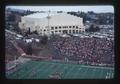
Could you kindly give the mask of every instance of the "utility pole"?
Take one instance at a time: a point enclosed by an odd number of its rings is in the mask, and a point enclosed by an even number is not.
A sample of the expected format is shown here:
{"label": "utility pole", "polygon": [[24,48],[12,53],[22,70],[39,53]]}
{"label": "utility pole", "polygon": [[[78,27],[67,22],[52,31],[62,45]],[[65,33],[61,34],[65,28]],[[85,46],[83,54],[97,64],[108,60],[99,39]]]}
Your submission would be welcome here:
{"label": "utility pole", "polygon": [[[50,35],[50,18],[51,18],[50,15],[49,15],[51,11],[50,10],[48,11],[48,16],[47,16],[47,19],[48,19],[48,29],[47,30],[48,30],[48,34],[49,34],[48,36]],[[50,38],[48,37],[48,38]]]}

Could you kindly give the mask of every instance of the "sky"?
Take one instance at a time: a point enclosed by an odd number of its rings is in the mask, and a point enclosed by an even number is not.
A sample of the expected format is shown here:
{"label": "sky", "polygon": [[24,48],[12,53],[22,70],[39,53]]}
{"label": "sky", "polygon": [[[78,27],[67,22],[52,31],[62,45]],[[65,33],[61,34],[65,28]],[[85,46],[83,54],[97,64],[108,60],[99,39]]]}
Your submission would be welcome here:
{"label": "sky", "polygon": [[66,12],[71,11],[83,11],[84,12],[93,11],[97,13],[103,13],[110,12],[114,13],[114,7],[111,5],[97,5],[89,6],[85,5],[87,6],[8,6],[5,8],[10,8],[21,9],[25,10],[38,11],[50,11],[48,10],[53,11],[62,11]]}

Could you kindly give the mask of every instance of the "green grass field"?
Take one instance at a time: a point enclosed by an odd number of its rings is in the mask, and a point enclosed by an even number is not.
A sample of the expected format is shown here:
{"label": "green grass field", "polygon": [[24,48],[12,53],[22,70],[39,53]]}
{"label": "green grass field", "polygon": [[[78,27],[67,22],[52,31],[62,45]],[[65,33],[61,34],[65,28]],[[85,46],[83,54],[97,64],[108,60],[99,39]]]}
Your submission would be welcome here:
{"label": "green grass field", "polygon": [[11,74],[7,75],[7,78],[10,79],[49,79],[48,75],[49,76],[51,74],[55,73],[56,71],[62,73],[62,79],[106,79],[104,78],[110,79],[114,77],[114,69],[112,68],[98,67],[88,66],[77,64],[73,64],[59,63],[44,61],[30,61],[18,67],[16,71]]}

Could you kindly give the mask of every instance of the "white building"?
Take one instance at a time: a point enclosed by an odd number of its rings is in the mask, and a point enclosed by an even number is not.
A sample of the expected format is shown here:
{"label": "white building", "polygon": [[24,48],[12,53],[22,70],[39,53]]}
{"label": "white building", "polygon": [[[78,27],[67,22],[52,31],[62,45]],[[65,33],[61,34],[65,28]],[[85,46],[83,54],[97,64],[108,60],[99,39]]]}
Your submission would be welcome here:
{"label": "white building", "polygon": [[21,18],[21,22],[19,23],[19,27],[22,29],[28,30],[30,28],[31,31],[33,31],[37,30],[39,34],[44,35],[44,34],[48,35],[53,34],[65,34],[63,33],[71,34],[83,32],[85,31],[85,26],[83,24],[83,18],[82,18],[72,15],[65,13],[35,13],[30,15],[24,16]]}

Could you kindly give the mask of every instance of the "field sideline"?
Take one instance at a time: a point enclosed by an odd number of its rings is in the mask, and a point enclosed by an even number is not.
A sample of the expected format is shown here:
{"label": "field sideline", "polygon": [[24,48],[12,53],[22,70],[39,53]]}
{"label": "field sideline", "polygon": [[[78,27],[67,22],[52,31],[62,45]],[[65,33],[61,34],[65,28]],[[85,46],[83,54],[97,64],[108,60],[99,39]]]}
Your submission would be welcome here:
{"label": "field sideline", "polygon": [[56,72],[62,73],[61,77],[63,78],[61,79],[106,79],[104,78],[109,79],[114,78],[114,69],[112,68],[96,67],[92,66],[88,66],[77,64],[71,64],[54,62],[46,61],[30,61],[18,67],[16,71],[11,74],[5,76],[9,79],[49,79],[49,75],[54,74]]}

